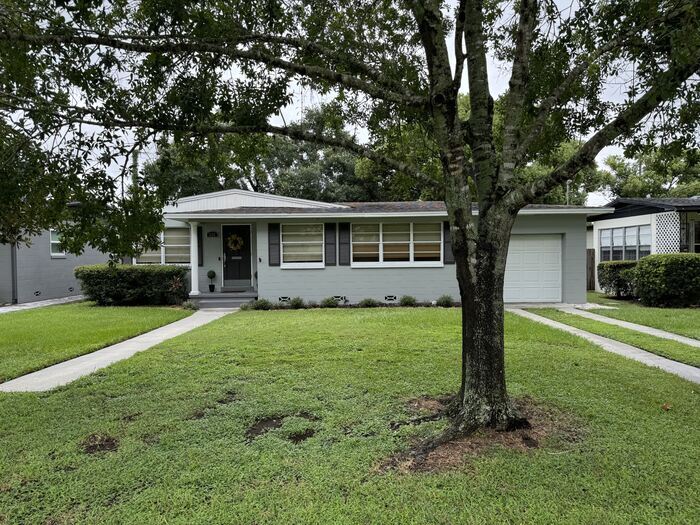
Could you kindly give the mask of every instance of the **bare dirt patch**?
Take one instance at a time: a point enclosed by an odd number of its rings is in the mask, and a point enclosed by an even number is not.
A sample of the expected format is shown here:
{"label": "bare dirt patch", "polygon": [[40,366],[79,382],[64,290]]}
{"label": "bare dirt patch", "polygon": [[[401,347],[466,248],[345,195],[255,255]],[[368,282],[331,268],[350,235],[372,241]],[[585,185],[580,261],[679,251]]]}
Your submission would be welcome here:
{"label": "bare dirt patch", "polygon": [[296,432],[291,434],[288,438],[292,443],[297,444],[302,442],[314,436],[316,432],[314,429],[307,429],[302,431]]}
{"label": "bare dirt patch", "polygon": [[131,422],[135,421],[138,417],[142,415],[142,413],[140,412],[134,412],[136,413],[127,414],[122,417],[121,420],[125,422]]}
{"label": "bare dirt patch", "polygon": [[[319,417],[307,411],[302,411],[295,414],[271,416],[258,419],[246,430],[245,436],[248,443],[272,430],[280,428],[283,424],[286,418],[295,416],[312,422],[319,421]],[[292,434],[287,438],[294,443],[299,443],[315,435],[316,431],[313,429],[306,429]]]}
{"label": "bare dirt patch", "polygon": [[433,413],[444,412],[455,397],[451,394],[444,394],[435,397],[427,396],[422,396],[409,400],[407,403],[408,408],[412,411],[417,413],[427,411]]}
{"label": "bare dirt patch", "polygon": [[273,416],[271,417],[267,417],[256,420],[254,424],[247,429],[245,435],[248,442],[250,442],[256,438],[270,431],[281,427],[285,416]]}
{"label": "bare dirt patch", "polygon": [[580,441],[583,434],[580,426],[569,416],[553,408],[537,402],[528,396],[514,401],[520,412],[528,421],[529,425],[508,431],[500,431],[493,429],[481,429],[471,435],[454,439],[440,445],[426,455],[416,455],[416,451],[420,449],[423,443],[414,443],[411,449],[390,457],[377,467],[378,473],[393,470],[401,472],[430,472],[450,470],[462,467],[474,458],[484,455],[496,447],[502,447],[523,452],[541,448],[544,441],[550,440],[559,444],[559,446]]}
{"label": "bare dirt patch", "polygon": [[117,450],[119,446],[118,438],[105,434],[95,433],[88,436],[81,442],[80,446],[83,451],[88,454],[94,454],[102,452],[112,452]]}
{"label": "bare dirt patch", "polygon": [[227,404],[232,403],[238,400],[238,396],[237,395],[234,391],[228,391],[226,392],[225,392],[224,396],[218,400],[217,399],[217,403],[222,404]]}

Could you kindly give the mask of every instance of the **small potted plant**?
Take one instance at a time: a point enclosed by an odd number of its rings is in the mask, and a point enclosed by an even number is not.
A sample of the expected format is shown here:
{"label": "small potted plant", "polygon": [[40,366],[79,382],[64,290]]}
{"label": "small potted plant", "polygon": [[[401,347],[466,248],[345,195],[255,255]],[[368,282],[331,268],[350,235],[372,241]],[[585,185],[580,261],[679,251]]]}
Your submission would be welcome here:
{"label": "small potted plant", "polygon": [[216,278],[216,274],[214,270],[210,270],[207,272],[207,276],[210,280],[209,289],[210,293],[215,291],[215,287],[214,280]]}

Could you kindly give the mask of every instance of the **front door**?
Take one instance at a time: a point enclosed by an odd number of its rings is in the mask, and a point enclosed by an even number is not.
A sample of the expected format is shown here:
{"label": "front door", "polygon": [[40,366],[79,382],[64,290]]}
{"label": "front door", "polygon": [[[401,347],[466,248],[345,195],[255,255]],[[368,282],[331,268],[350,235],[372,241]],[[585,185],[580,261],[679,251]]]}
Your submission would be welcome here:
{"label": "front door", "polygon": [[222,230],[223,252],[224,256],[223,269],[224,286],[229,287],[238,287],[247,288],[251,286],[251,229],[249,225],[223,225]]}

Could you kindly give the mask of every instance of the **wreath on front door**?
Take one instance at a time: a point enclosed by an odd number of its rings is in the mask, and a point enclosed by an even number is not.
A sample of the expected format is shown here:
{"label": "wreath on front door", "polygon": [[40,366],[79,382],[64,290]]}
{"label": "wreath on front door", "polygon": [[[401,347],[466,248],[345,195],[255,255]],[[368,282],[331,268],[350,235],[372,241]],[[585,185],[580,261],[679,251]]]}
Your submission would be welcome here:
{"label": "wreath on front door", "polygon": [[241,250],[244,246],[244,242],[243,238],[236,234],[232,234],[228,236],[227,243],[228,248],[233,252],[237,252]]}

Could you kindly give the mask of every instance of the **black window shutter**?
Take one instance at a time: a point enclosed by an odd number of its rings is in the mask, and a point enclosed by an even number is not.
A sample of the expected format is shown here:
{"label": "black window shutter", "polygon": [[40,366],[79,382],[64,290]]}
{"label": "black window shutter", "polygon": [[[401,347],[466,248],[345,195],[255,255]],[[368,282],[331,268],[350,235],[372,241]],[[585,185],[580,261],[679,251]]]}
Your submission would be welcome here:
{"label": "black window shutter", "polygon": [[198,266],[201,267],[203,266],[203,229],[200,225],[197,228],[197,234],[198,256]]}
{"label": "black window shutter", "polygon": [[269,266],[280,266],[280,223],[268,223],[268,250]]}
{"label": "black window shutter", "polygon": [[454,253],[453,255],[451,240],[450,225],[449,221],[444,221],[443,226],[443,251],[444,249],[443,258],[444,264],[455,264]]}
{"label": "black window shutter", "polygon": [[350,265],[350,223],[338,223],[338,264],[344,266]]}
{"label": "black window shutter", "polygon": [[336,223],[325,223],[324,227],[325,231],[324,238],[325,236],[325,266],[336,266]]}

